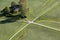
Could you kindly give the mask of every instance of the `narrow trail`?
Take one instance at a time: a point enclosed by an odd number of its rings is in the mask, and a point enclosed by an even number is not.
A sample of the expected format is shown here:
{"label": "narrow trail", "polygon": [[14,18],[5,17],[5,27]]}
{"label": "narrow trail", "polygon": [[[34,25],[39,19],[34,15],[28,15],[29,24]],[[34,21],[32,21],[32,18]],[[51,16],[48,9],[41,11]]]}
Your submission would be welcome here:
{"label": "narrow trail", "polygon": [[31,24],[35,24],[41,26],[51,29],[55,30],[60,31],[60,30],[52,27],[41,24],[34,22],[36,20],[47,12],[51,10],[53,7],[54,9],[54,5],[55,6],[59,3],[56,2],[53,6],[52,5],[50,9],[49,7],[47,11],[47,8],[46,11],[40,13],[42,13],[42,14],[38,16],[34,19],[31,21],[27,19],[24,19],[27,21],[23,21],[29,23],[24,26],[18,31],[13,35],[11,37],[9,40],[11,40],[20,32],[24,29],[29,25]]}
{"label": "narrow trail", "polygon": [[11,37],[9,40],[11,40],[20,32],[28,26],[28,25],[33,24],[34,24],[45,27],[53,30],[60,31],[59,29],[48,26],[41,24],[31,21],[27,19],[25,20],[27,21],[23,21],[29,23],[27,24],[23,27]]}

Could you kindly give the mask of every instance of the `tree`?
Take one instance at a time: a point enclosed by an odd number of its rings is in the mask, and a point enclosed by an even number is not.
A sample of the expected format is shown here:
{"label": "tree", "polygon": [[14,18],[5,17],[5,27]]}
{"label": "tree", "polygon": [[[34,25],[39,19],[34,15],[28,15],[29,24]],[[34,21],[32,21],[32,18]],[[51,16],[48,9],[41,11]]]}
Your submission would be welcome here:
{"label": "tree", "polygon": [[25,14],[28,13],[27,8],[27,0],[19,0],[19,3],[21,7],[21,15],[23,16],[27,15]]}

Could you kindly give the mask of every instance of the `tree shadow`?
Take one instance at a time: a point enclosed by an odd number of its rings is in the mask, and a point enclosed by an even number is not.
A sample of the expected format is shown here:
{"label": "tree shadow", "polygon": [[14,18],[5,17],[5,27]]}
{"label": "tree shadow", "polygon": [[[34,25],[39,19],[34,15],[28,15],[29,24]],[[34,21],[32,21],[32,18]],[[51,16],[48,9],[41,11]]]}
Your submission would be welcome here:
{"label": "tree shadow", "polygon": [[7,18],[7,19],[0,21],[0,24],[10,23],[15,22],[18,20],[22,19],[27,18],[25,15],[21,15],[21,14],[13,16],[13,15],[6,16],[5,12],[4,14],[0,14],[0,17],[4,17],[3,16]]}
{"label": "tree shadow", "polygon": [[[16,21],[21,19],[20,16],[16,15],[18,16],[8,16],[6,17],[7,19],[0,21],[0,24],[10,23],[15,22],[16,22]],[[0,14],[0,18],[1,17],[5,15]]]}

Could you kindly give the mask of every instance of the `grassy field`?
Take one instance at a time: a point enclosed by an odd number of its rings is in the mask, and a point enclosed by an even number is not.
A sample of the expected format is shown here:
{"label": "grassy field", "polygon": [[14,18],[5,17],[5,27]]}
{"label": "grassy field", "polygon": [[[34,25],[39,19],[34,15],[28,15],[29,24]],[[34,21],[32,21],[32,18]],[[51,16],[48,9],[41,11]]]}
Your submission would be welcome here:
{"label": "grassy field", "polygon": [[[28,22],[25,21],[25,19],[20,19],[15,22],[6,23],[2,24],[4,23],[0,23],[0,40],[60,40],[60,1],[58,0],[28,0],[29,13],[27,13],[27,17],[28,21],[31,20],[29,21],[33,21],[32,23]],[[19,0],[0,0],[0,10],[1,10],[6,6],[10,6],[10,3],[13,1],[19,2],[17,1]],[[3,20],[7,19],[3,17],[1,19],[0,17],[0,21]],[[34,24],[33,22],[35,22]]]}

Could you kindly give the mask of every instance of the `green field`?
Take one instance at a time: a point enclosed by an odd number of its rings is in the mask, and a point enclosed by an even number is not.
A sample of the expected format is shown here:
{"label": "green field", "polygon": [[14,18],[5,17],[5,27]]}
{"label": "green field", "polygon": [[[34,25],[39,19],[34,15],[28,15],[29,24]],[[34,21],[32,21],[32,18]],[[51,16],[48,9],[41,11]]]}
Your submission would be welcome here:
{"label": "green field", "polygon": [[[20,19],[14,22],[6,23],[2,24],[4,23],[0,23],[0,40],[60,40],[60,0],[28,0],[29,13],[27,13],[27,18],[29,22],[28,22],[24,19]],[[10,6],[10,3],[13,1],[14,1],[18,2],[19,0],[0,0],[0,10],[1,10],[6,6]],[[6,18],[5,17],[1,17],[0,20],[1,22],[1,20],[5,20]],[[33,21],[33,22],[32,23],[32,21]]]}

